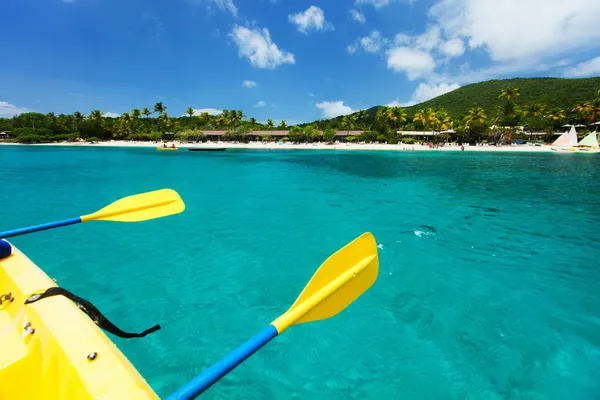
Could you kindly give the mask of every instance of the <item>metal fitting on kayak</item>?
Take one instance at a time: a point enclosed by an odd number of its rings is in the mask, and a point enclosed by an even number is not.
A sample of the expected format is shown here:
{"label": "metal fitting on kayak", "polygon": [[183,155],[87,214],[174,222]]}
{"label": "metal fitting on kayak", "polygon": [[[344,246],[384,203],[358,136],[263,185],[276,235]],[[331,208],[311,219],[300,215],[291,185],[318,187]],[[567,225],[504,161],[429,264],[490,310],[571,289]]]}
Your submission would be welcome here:
{"label": "metal fitting on kayak", "polygon": [[89,361],[93,361],[97,358],[98,354],[97,352],[93,352],[89,354],[88,354],[87,358]]}
{"label": "metal fitting on kayak", "polygon": [[12,293],[8,292],[10,293],[8,293],[1,295],[0,296],[0,306],[2,306],[4,302],[11,303],[14,301],[14,296],[13,298]]}

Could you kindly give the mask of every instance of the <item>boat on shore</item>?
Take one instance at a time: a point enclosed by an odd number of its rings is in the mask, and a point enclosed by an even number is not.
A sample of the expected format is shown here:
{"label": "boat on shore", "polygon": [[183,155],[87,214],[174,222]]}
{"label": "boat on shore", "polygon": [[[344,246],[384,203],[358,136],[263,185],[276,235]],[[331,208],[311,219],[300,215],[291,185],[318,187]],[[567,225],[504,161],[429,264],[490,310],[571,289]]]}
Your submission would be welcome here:
{"label": "boat on shore", "polygon": [[114,399],[118,398],[137,399],[158,399],[157,395],[129,361],[99,327],[74,302],[63,296],[52,296],[35,301],[35,297],[50,288],[57,288],[57,284],[13,245],[11,254],[0,261],[0,399]]}

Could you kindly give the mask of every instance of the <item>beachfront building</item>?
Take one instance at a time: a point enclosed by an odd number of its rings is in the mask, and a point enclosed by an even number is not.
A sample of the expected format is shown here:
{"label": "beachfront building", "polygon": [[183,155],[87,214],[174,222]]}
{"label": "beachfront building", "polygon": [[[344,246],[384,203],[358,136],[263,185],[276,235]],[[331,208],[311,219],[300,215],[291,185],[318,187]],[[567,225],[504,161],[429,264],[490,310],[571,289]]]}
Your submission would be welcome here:
{"label": "beachfront building", "polygon": [[[281,141],[288,137],[290,131],[286,130],[259,130],[247,132],[246,140],[251,141],[261,141],[266,137],[270,137],[272,141]],[[206,140],[215,142],[226,141],[239,141],[239,135],[236,136],[235,132],[230,131],[230,135],[226,135],[228,131],[222,130],[207,130],[203,132],[206,137]],[[350,136],[360,136],[365,131],[359,130],[355,130],[351,131],[345,130],[347,131],[336,131],[336,138],[335,140],[340,142],[345,141]]]}
{"label": "beachfront building", "polygon": [[417,141],[432,141],[433,137],[441,133],[445,133],[452,134],[456,132],[452,129],[439,132],[431,131],[397,131],[397,133],[404,137],[410,137]]}
{"label": "beachfront building", "polygon": [[9,139],[13,137],[9,131],[3,131],[1,132],[0,133],[0,140],[5,139]]}

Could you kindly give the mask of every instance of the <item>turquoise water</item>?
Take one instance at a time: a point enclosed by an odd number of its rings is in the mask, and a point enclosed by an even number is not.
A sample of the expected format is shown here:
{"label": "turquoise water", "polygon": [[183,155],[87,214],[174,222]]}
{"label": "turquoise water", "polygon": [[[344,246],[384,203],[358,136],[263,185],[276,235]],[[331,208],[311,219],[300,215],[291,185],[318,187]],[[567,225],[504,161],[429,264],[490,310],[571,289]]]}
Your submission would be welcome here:
{"label": "turquoise water", "polygon": [[91,149],[0,146],[1,184],[0,229],[9,229],[89,213],[123,196],[166,187],[176,189],[188,205],[184,214],[138,224],[90,223],[12,239],[15,244],[64,287],[93,302],[123,330],[142,330],[158,322],[164,329],[143,339],[113,340],[163,398],[268,324],[291,304],[317,267],[333,252],[367,230],[374,234],[380,246],[380,275],[374,286],[344,312],[329,320],[293,327],[210,389],[204,398],[291,399],[591,399],[600,397],[600,269],[598,243],[600,220],[600,157],[570,154],[516,154],[408,152],[230,151],[223,153],[164,153],[149,149]]}

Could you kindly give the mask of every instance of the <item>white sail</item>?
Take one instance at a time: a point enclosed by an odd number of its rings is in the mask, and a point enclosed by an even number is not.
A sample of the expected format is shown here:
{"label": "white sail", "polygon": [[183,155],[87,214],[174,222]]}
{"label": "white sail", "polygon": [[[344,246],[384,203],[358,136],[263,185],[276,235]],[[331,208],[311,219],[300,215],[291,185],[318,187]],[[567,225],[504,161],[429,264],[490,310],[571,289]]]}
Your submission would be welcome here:
{"label": "white sail", "polygon": [[597,149],[600,147],[598,144],[596,132],[593,132],[588,135],[583,139],[579,142],[579,146],[588,146]]}
{"label": "white sail", "polygon": [[572,125],[570,130],[568,134],[569,140],[569,145],[572,146],[576,146],[578,142],[577,133],[574,126]]}
{"label": "white sail", "polygon": [[558,137],[553,143],[552,146],[568,146],[570,142],[569,139],[569,132],[565,132]]}

